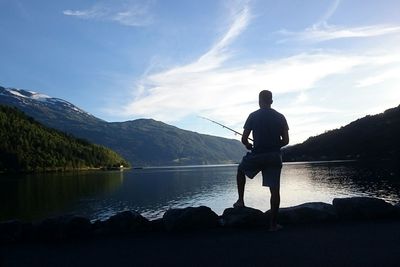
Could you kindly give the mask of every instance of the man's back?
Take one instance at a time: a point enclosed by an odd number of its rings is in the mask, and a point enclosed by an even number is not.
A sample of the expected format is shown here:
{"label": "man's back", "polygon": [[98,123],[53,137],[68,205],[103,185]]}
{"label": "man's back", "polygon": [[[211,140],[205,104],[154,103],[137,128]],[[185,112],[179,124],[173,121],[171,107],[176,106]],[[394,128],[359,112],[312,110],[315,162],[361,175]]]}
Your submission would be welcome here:
{"label": "man's back", "polygon": [[260,108],[260,109],[250,114],[244,126],[244,129],[251,130],[253,133],[254,144],[253,153],[259,153],[276,152],[280,151],[281,145],[281,139],[282,133],[286,130],[288,130],[288,126],[285,118],[283,115],[271,108]]}
{"label": "man's back", "polygon": [[[238,200],[234,203],[234,207],[244,207],[244,193],[246,177],[253,178],[261,171],[263,180],[263,186],[267,186],[270,188],[271,196],[270,202],[271,206],[270,221],[270,231],[276,231],[282,228],[277,222],[277,218],[280,204],[280,178],[282,166],[282,159],[280,155],[280,148],[288,144],[289,142],[288,126],[284,116],[271,108],[272,101],[272,94],[269,90],[264,90],[259,93],[259,103],[260,109],[250,114],[245,124],[241,141],[245,145],[247,149],[252,151],[244,156],[238,167],[237,177],[238,195]],[[254,144],[249,143],[248,138],[252,131],[253,135]],[[273,165],[270,159],[271,155],[275,159]],[[267,153],[269,152],[278,152],[276,153]]]}

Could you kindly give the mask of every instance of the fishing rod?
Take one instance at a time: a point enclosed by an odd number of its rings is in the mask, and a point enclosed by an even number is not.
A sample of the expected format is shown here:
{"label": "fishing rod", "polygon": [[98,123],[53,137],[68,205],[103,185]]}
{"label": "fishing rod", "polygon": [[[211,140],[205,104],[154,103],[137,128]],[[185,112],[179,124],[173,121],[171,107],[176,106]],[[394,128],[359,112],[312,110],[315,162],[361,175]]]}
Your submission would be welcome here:
{"label": "fishing rod", "polygon": [[[222,127],[231,131],[234,132],[234,133],[239,135],[241,136],[243,135],[239,132],[235,131],[235,130],[224,125],[220,123],[205,117],[199,116],[201,118],[209,121],[218,125],[222,126]],[[251,141],[253,141],[253,139],[249,138],[247,138]]]}

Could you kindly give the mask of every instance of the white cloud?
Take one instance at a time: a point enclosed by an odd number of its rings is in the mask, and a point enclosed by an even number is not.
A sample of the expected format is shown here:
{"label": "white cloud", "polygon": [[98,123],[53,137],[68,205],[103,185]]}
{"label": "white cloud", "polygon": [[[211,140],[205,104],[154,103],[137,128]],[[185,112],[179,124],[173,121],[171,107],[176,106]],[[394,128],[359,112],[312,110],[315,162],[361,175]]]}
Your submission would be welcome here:
{"label": "white cloud", "polygon": [[313,88],[318,81],[330,75],[342,73],[362,63],[364,59],[362,57],[333,54],[301,54],[295,56],[237,68],[229,68],[222,66],[216,66],[215,62],[219,55],[210,58],[207,65],[201,61],[145,77],[137,86],[142,88],[143,93],[137,96],[125,109],[125,114],[132,116],[145,116],[167,121],[176,121],[190,114],[201,114],[214,115],[226,122],[234,123],[243,121],[243,116],[247,116],[248,112],[255,108],[256,97],[261,88],[269,88],[276,94],[299,92]]}
{"label": "white cloud", "polygon": [[320,42],[337,39],[350,38],[360,38],[373,37],[391,34],[400,33],[400,26],[394,25],[373,25],[358,27],[342,27],[333,25],[329,25],[326,23],[319,23],[307,28],[303,31],[295,32],[284,30],[278,32],[287,38],[279,41],[280,42],[284,42],[292,40],[302,41],[307,42]]}
{"label": "white cloud", "polygon": [[300,92],[300,93],[297,97],[295,101],[298,104],[307,102],[308,98],[308,95],[304,92]]}
{"label": "white cloud", "polygon": [[141,2],[132,0],[130,1],[115,1],[111,2],[107,1],[100,2],[87,9],[79,10],[64,10],[63,15],[75,17],[83,19],[90,19],[106,21],[111,21],[119,23],[123,25],[132,26],[141,26],[148,25],[152,20],[149,10],[151,3],[150,1],[143,1]]}
{"label": "white cloud", "polygon": [[394,25],[373,25],[354,27],[346,27],[335,25],[330,25],[328,21],[336,11],[340,4],[340,0],[335,0],[324,14],[322,15],[321,19],[310,27],[298,32],[291,31],[284,29],[277,32],[287,38],[278,41],[278,43],[286,42],[291,40],[307,42],[320,42],[338,39],[351,38],[360,38],[373,37],[391,34],[400,33],[400,26]]}
{"label": "white cloud", "polygon": [[340,113],[341,111],[337,109],[333,109],[316,106],[308,105],[297,105],[287,108],[285,108],[281,109],[284,114],[286,114],[290,116],[302,116],[312,114],[334,113]]}
{"label": "white cloud", "polygon": [[77,10],[64,10],[63,13],[64,15],[71,16],[75,16],[85,18],[90,18],[98,16],[98,15],[95,14],[94,10],[87,10],[83,11]]}
{"label": "white cloud", "polygon": [[[291,139],[296,143],[330,128],[341,127],[345,116],[348,122],[358,117],[350,117],[343,111],[341,106],[329,103],[329,99],[320,101],[310,95],[326,80],[330,80],[328,87],[336,94],[336,89],[332,89],[339,84],[343,99],[347,97],[347,90],[351,91],[359,79],[358,86],[366,85],[368,81],[359,80],[367,74],[378,73],[383,68],[399,66],[400,58],[395,51],[373,52],[369,51],[357,54],[335,51],[306,52],[291,56],[239,66],[228,65],[227,60],[233,56],[229,48],[230,44],[245,30],[249,23],[251,16],[249,8],[246,4],[238,12],[234,12],[232,23],[223,36],[206,52],[193,62],[154,73],[146,73],[133,87],[133,98],[128,104],[121,108],[113,108],[113,112],[119,115],[123,114],[127,117],[145,117],[175,123],[179,122],[194,115],[202,115],[216,120],[234,129],[241,129],[243,124],[249,113],[258,108],[257,96],[261,89],[271,89],[276,97],[275,106],[287,116],[295,137]],[[291,103],[280,105],[279,100],[291,93],[293,97]],[[376,25],[377,30],[374,34],[393,31],[396,27],[384,30]],[[364,35],[373,34],[372,28],[368,31],[364,31]],[[310,119],[310,123],[300,123]],[[192,131],[197,127],[191,126]],[[316,95],[320,100],[321,95]],[[357,95],[356,91],[351,94]]]}
{"label": "white cloud", "polygon": [[375,85],[386,81],[390,79],[395,79],[399,80],[400,68],[392,68],[387,70],[386,70],[373,76],[365,78],[365,79],[358,81],[356,86],[359,87],[365,87]]}
{"label": "white cloud", "polygon": [[333,15],[336,11],[341,1],[339,0],[335,0],[330,6],[326,12],[325,12],[321,18],[318,23],[316,23],[317,25],[320,24],[326,23]]}
{"label": "white cloud", "polygon": [[145,75],[136,85],[134,99],[121,110],[116,109],[116,111],[130,117],[149,117],[168,122],[176,122],[190,115],[205,115],[232,126],[240,125],[251,111],[257,108],[257,94],[262,89],[271,89],[275,95],[294,92],[300,95],[294,108],[295,112],[305,114],[326,112],[330,109],[318,107],[302,107],[307,100],[306,91],[315,88],[319,82],[326,78],[336,75],[341,75],[351,72],[354,68],[370,65],[393,63],[393,59],[386,54],[377,56],[369,55],[357,55],[337,52],[303,53],[294,56],[237,67],[228,67],[224,64],[231,55],[228,48],[231,43],[247,27],[251,13],[246,5],[236,15],[231,26],[218,42],[197,60],[186,65],[176,67],[156,73]]}

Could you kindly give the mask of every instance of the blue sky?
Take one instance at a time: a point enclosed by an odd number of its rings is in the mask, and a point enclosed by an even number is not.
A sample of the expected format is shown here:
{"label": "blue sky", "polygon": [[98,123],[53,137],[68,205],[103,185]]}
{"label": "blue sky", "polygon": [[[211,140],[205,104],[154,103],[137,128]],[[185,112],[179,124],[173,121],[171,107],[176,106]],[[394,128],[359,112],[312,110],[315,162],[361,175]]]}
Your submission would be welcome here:
{"label": "blue sky", "polygon": [[0,85],[31,90],[67,100],[98,117],[110,121],[122,121],[140,118],[153,118],[189,130],[232,138],[236,138],[229,132],[196,116],[207,116],[240,131],[248,114],[258,108],[258,92],[264,88],[274,92],[274,108],[283,113],[289,122],[292,144],[300,142],[311,136],[342,126],[362,116],[378,113],[400,104],[400,1],[350,0],[263,1],[171,0],[54,1],[0,0]]}

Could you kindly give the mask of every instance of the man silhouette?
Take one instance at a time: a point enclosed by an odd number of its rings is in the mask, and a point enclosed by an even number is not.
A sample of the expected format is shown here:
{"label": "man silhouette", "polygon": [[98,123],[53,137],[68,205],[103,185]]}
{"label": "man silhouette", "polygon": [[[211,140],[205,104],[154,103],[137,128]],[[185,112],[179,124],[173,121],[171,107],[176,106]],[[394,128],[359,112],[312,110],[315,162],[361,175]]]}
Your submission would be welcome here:
{"label": "man silhouette", "polygon": [[[282,159],[280,149],[289,143],[289,136],[288,132],[289,128],[286,120],[283,115],[271,108],[272,101],[272,94],[269,90],[264,90],[259,93],[259,103],[260,109],[250,114],[245,122],[244,129],[241,141],[250,152],[245,155],[238,167],[237,175],[238,197],[238,201],[232,206],[237,207],[244,207],[244,193],[246,176],[252,179],[261,171],[263,179],[263,186],[269,186],[271,195],[270,203],[271,207],[270,220],[270,231],[280,230],[281,226],[277,224],[277,219],[280,202],[280,177],[282,165]],[[253,133],[254,144],[249,143],[248,139],[251,132]]]}

